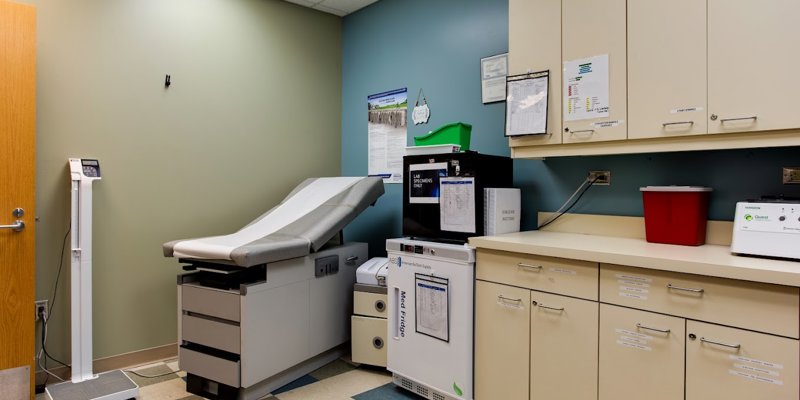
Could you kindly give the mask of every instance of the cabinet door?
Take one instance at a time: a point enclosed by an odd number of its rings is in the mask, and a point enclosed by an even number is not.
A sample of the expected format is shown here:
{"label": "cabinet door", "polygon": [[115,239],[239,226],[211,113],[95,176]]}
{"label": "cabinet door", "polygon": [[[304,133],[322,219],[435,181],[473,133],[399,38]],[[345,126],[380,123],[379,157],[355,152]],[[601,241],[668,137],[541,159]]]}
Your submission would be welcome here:
{"label": "cabinet door", "polygon": [[707,101],[706,92],[706,2],[695,0],[638,0],[628,2],[627,22],[628,36],[628,110],[629,117],[628,139],[707,134],[706,105]]}
{"label": "cabinet door", "polygon": [[[562,15],[562,52],[564,62],[604,55],[608,55],[609,88],[609,117],[567,121],[569,113],[563,111],[568,106],[562,100],[562,111],[564,119],[563,143],[573,143],[627,139],[627,126],[625,122],[627,112],[626,65],[626,0],[563,0]],[[568,76],[564,76],[561,81],[566,80]],[[562,84],[562,97],[564,88]]]}
{"label": "cabinet door", "polygon": [[528,145],[561,144],[561,22],[561,0],[509,0],[509,75],[515,75],[546,70],[550,71],[549,82],[547,135],[536,135],[508,139],[511,147]]}
{"label": "cabinet door", "polygon": [[[599,362],[599,400],[683,400],[684,392],[684,383],[685,319],[609,305],[601,304],[600,309]],[[723,398],[712,396],[705,399]]]}
{"label": "cabinet door", "polygon": [[700,322],[688,321],[687,326],[688,337],[686,347],[686,400],[704,400],[714,398],[732,400],[768,399],[773,400],[796,400],[800,395],[798,388],[798,359],[800,355],[798,340],[757,333]]}
{"label": "cabinet door", "polygon": [[792,79],[800,62],[800,53],[796,50],[800,39],[800,25],[797,20],[800,13],[800,2],[793,0],[708,0],[708,55],[709,133],[719,133],[800,128],[800,114],[797,110],[797,94],[800,90],[800,80]]}
{"label": "cabinet door", "polygon": [[475,316],[475,400],[505,399],[512,400],[528,399],[530,305],[530,290],[481,281],[476,281]]}
{"label": "cabinet door", "polygon": [[534,400],[582,400],[597,399],[598,335],[598,323],[599,303],[595,302],[533,291],[531,297],[530,354],[531,359],[530,382],[530,398]]}

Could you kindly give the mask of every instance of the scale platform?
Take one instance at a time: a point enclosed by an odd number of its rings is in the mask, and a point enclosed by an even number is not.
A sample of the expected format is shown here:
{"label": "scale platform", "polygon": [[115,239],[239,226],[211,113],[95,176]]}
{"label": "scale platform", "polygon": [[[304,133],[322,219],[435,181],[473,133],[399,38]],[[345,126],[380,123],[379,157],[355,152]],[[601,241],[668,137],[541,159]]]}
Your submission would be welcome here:
{"label": "scale platform", "polygon": [[138,396],[139,388],[131,379],[120,370],[98,374],[96,378],[82,381],[77,383],[71,382],[66,382],[53,385],[47,387],[46,392],[49,399],[54,400],[83,400],[92,399],[115,400],[122,400],[135,398]]}

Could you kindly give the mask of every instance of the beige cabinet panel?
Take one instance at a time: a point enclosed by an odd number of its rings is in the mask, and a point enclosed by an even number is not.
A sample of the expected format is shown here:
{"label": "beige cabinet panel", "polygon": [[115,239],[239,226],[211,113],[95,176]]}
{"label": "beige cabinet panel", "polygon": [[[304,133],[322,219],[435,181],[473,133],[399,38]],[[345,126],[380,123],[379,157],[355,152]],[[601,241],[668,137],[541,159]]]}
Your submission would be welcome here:
{"label": "beige cabinet panel", "polygon": [[695,0],[637,0],[628,2],[627,14],[628,44],[628,139],[707,134],[706,57],[706,2]]}
{"label": "beige cabinet panel", "polygon": [[509,75],[515,75],[546,70],[550,70],[547,135],[527,136],[509,139],[509,146],[561,144],[561,75],[561,0],[509,0]]}
{"label": "beige cabinet panel", "polygon": [[797,340],[784,338],[699,322],[687,321],[686,366],[686,400],[724,399],[729,400],[751,400],[758,399],[781,400],[797,400],[800,395],[798,387],[800,348]]}
{"label": "beige cabinet panel", "polygon": [[606,264],[601,264],[600,297],[602,302],[615,304],[716,323],[797,338],[800,327],[800,288],[743,281]]}
{"label": "beige cabinet panel", "polygon": [[598,297],[597,285],[599,272],[597,263],[509,252],[479,249],[477,253],[477,278],[531,289],[583,298],[596,301]]}
{"label": "beige cabinet panel", "polygon": [[[599,364],[599,400],[683,400],[684,392],[685,319],[604,304],[600,304]],[[712,396],[705,399],[721,398]]]}
{"label": "beige cabinet panel", "polygon": [[528,399],[530,304],[530,290],[523,289],[476,280],[475,315],[475,400],[492,400],[497,399],[520,400]]}
{"label": "beige cabinet panel", "polygon": [[[562,58],[564,62],[607,54],[609,58],[609,117],[574,121],[564,121],[563,143],[576,143],[627,139],[627,116],[626,7],[626,0],[562,0]],[[618,124],[600,128],[594,124],[618,120]],[[564,89],[562,84],[561,88],[562,94]]]}
{"label": "beige cabinet panel", "polygon": [[800,115],[797,111],[797,94],[800,90],[800,80],[793,79],[800,57],[797,47],[800,42],[800,25],[797,20],[800,15],[800,2],[793,0],[708,0],[708,94],[709,133],[719,133],[800,128]]}
{"label": "beige cabinet panel", "polygon": [[531,359],[530,376],[530,398],[546,400],[597,400],[598,352],[598,320],[599,306],[597,302],[533,291],[531,297],[530,354]]}
{"label": "beige cabinet panel", "polygon": [[386,340],[388,333],[387,319],[358,316],[351,316],[351,357],[353,362],[385,367],[387,364],[387,342]]}
{"label": "beige cabinet panel", "polygon": [[382,318],[387,318],[387,294],[365,292],[356,290],[354,293],[354,314]]}

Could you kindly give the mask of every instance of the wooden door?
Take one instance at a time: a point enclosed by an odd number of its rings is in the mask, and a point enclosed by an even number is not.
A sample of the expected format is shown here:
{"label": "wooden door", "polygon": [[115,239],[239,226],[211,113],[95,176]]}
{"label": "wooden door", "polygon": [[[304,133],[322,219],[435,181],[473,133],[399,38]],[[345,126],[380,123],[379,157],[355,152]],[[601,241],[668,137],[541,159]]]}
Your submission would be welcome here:
{"label": "wooden door", "polygon": [[531,291],[530,376],[530,400],[596,400],[598,384],[598,320],[599,306],[597,302],[584,300],[558,295]]}
{"label": "wooden door", "polygon": [[709,133],[722,133],[800,128],[800,115],[797,111],[796,93],[800,90],[800,81],[794,78],[797,66],[800,62],[800,53],[797,49],[800,42],[800,25],[797,20],[800,15],[800,3],[796,0],[708,0],[708,67]]}
{"label": "wooden door", "polygon": [[686,358],[686,400],[696,400],[716,398],[730,400],[777,399],[794,400],[800,398],[800,390],[798,381],[800,350],[797,340],[694,321],[687,321]]}
{"label": "wooden door", "polygon": [[475,317],[475,400],[492,400],[496,399],[517,400],[528,400],[530,295],[530,290],[476,280]]}
{"label": "wooden door", "polygon": [[[579,93],[573,98],[580,101],[574,103],[568,102],[569,95],[564,96],[565,86],[571,84],[570,79],[576,72],[564,65],[562,80],[563,143],[576,143],[627,139],[627,95],[626,0],[562,0],[562,55],[564,63],[600,56],[608,55],[608,116],[588,119],[572,120],[570,104],[592,104],[593,92]],[[593,66],[588,69],[597,71],[599,67]],[[579,92],[587,88],[575,89]]]}
{"label": "wooden door", "polygon": [[637,0],[628,2],[628,112],[629,118],[628,139],[659,137],[669,137],[702,134],[707,134],[706,55],[706,2],[695,0]]}
{"label": "wooden door", "polygon": [[[0,0],[0,225],[14,225],[16,220],[25,221],[25,228],[19,231],[8,228],[0,229],[0,378],[4,384],[0,390],[13,398],[19,398],[23,392],[33,399],[34,346],[35,326],[34,298],[35,270],[34,260],[35,230],[34,218],[35,140],[35,63],[35,9],[31,6],[17,4]],[[13,209],[24,209],[24,215],[18,217],[12,214]]]}
{"label": "wooden door", "polygon": [[599,365],[599,400],[683,400],[684,392],[685,319],[609,305],[601,304],[600,310]]}

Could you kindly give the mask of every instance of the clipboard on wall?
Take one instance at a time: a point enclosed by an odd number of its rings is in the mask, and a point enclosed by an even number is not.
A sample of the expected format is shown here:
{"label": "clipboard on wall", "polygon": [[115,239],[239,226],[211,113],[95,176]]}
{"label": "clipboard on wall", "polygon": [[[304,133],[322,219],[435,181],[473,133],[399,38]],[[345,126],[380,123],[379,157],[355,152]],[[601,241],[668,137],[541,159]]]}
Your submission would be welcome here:
{"label": "clipboard on wall", "polygon": [[549,70],[510,76],[506,78],[507,93],[506,106],[505,137],[513,137],[531,135],[542,135],[547,134],[548,116]]}

